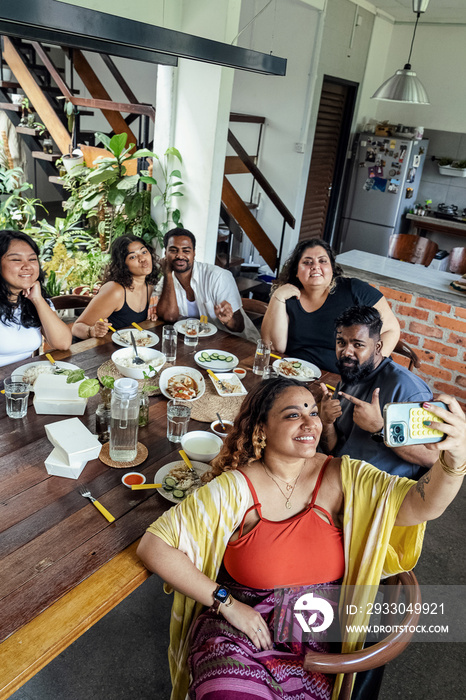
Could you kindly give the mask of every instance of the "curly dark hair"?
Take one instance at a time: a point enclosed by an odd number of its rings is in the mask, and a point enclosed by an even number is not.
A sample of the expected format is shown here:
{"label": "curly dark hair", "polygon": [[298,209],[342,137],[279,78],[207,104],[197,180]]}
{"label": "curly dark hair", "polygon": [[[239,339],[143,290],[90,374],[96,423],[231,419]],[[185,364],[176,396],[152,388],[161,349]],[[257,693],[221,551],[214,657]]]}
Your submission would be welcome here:
{"label": "curly dark hair", "polygon": [[212,462],[212,469],[208,476],[214,477],[225,471],[234,470],[246,466],[257,459],[254,449],[253,441],[254,433],[266,424],[269,412],[278,397],[287,389],[291,387],[303,387],[302,383],[296,380],[287,378],[278,378],[262,381],[251,390],[242,402],[239,412],[235,419],[232,429],[225,438],[223,446],[219,454]]}
{"label": "curly dark hair", "polygon": [[[41,323],[35,307],[30,300],[26,299],[21,293],[19,296],[16,305],[11,302],[10,295],[11,291],[9,286],[0,273],[0,320],[8,325],[11,325],[16,322],[14,315],[17,308],[21,309],[19,321],[21,325],[27,328],[32,327],[40,327]],[[0,233],[0,261],[8,251],[12,240],[18,240],[27,243],[39,259],[39,248],[33,239],[23,232],[12,230],[2,230]],[[39,273],[38,280],[41,286],[41,294],[46,300],[48,297],[44,286],[45,276],[44,272],[39,264]]]}
{"label": "curly dark hair", "polygon": [[133,282],[133,278],[126,264],[126,258],[128,254],[128,247],[133,242],[140,242],[150,252],[152,259],[152,271],[146,277],[146,284],[155,284],[158,280],[161,274],[160,261],[152,246],[144,241],[140,237],[130,234],[115,239],[111,247],[111,259],[105,271],[103,283],[114,281],[126,288],[132,288]]}
{"label": "curly dark hair", "polygon": [[320,247],[324,248],[328,255],[331,263],[333,274],[332,283],[338,277],[343,276],[343,271],[339,264],[335,262],[335,256],[332,249],[326,241],[316,238],[300,241],[291,254],[285,263],[272,289],[272,293],[279,287],[288,283],[302,289],[302,285],[297,276],[298,264],[305,250],[309,248]]}

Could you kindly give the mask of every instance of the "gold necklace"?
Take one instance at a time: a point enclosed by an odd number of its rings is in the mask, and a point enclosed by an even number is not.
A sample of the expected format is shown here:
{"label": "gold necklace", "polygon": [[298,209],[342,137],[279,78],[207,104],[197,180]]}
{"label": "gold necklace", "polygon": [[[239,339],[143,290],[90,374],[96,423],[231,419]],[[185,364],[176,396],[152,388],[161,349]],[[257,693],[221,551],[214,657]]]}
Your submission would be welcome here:
{"label": "gold necklace", "polygon": [[287,489],[292,491],[288,494],[284,493],[284,492],[278,483],[275,478],[268,470],[264,462],[261,459],[261,463],[267,476],[274,482],[282,494],[285,499],[285,506],[287,509],[291,509],[291,498],[295,489],[298,480],[304,468],[304,464],[301,470],[297,476],[294,480],[294,483],[291,487],[291,483],[287,482],[279,477],[278,478],[287,485]]}

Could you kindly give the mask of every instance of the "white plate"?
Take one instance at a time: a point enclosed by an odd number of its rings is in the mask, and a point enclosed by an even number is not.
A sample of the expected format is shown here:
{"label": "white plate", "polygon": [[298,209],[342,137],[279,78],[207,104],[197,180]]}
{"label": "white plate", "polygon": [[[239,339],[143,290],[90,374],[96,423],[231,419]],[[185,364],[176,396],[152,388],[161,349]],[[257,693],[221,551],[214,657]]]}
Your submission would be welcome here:
{"label": "white plate", "polygon": [[[35,366],[44,366],[53,367],[49,361],[36,361],[23,365],[19,367],[14,370],[11,376],[14,379],[19,382],[23,381],[22,377],[23,377],[25,371]],[[77,370],[81,368],[73,364],[67,362],[61,361],[56,361],[57,367],[61,369],[66,369]]]}
{"label": "white plate", "polygon": [[[150,331],[145,330],[141,332],[136,329],[131,329],[134,335],[137,347],[154,347],[159,341],[159,337],[154,333]],[[131,342],[130,338],[127,344],[120,338],[116,332],[112,334],[112,341],[116,344],[122,347],[127,347],[131,346]],[[148,344],[142,345],[138,345],[138,337],[145,337],[149,336],[151,340]],[[119,333],[124,335],[130,331],[128,329],[120,329]]]}
{"label": "white plate", "polygon": [[220,381],[225,382],[229,382],[234,383],[234,385],[238,387],[235,391],[231,392],[225,392],[218,384],[210,374],[209,376],[218,394],[223,397],[238,396],[247,394],[247,391],[240,379],[236,374],[232,373],[222,373],[221,377],[219,377]]}
{"label": "white plate", "polygon": [[[194,359],[197,365],[205,369],[211,369],[214,373],[221,372],[230,372],[239,364],[239,360],[235,355],[224,350],[214,349],[208,349],[195,352]],[[229,362],[222,360],[213,360],[204,362],[199,359],[202,353],[206,353],[210,355],[214,353],[227,357],[229,356],[233,357],[233,360]]]}
{"label": "white plate", "polygon": [[[204,324],[209,327],[201,333],[199,335],[201,338],[213,336],[219,330],[213,323],[207,322],[209,323]],[[188,319],[182,319],[175,323],[174,326],[178,333],[185,335],[185,324]]]}
{"label": "white plate", "polygon": [[[175,467],[184,464],[183,459],[178,461],[172,462],[160,468],[156,473],[154,477],[154,483],[162,483],[165,476]],[[201,475],[211,468],[208,464],[196,461],[191,461],[191,463],[196,472]],[[156,490],[166,499],[173,503],[179,503],[185,499],[176,499],[170,492],[163,489],[163,487]]]}
{"label": "white plate", "polygon": [[[282,358],[274,361],[273,366],[278,372],[280,376],[287,378],[291,378],[300,381],[312,381],[321,377],[321,372],[317,366],[313,364],[303,360],[296,358]],[[299,362],[304,367],[308,368],[314,373],[314,377],[297,376],[283,373],[280,368],[281,363],[285,361],[288,362]]]}
{"label": "white plate", "polygon": [[161,372],[159,379],[159,385],[161,392],[166,398],[171,399],[175,398],[168,391],[168,380],[175,375],[187,375],[193,378],[198,387],[198,393],[196,397],[192,399],[184,399],[188,402],[194,401],[200,398],[205,392],[205,382],[201,373],[197,370],[193,368],[184,366],[176,366],[172,367],[168,367]]}

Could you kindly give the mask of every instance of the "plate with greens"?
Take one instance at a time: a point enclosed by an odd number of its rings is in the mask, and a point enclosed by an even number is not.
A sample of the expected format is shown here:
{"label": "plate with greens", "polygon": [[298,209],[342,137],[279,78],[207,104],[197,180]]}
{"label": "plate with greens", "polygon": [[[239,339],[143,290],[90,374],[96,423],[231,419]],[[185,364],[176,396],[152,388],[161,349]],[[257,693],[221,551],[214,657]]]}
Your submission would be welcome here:
{"label": "plate with greens", "polygon": [[238,357],[223,350],[209,349],[205,350],[199,351],[194,355],[194,360],[199,367],[212,370],[214,373],[219,372],[231,372],[239,363]]}
{"label": "plate with greens", "polygon": [[30,384],[33,390],[34,383],[40,374],[45,374],[66,373],[63,371],[67,370],[76,371],[81,369],[74,364],[62,361],[56,361],[54,366],[48,361],[38,361],[29,363],[16,368],[11,375],[14,380],[18,382],[24,382]]}

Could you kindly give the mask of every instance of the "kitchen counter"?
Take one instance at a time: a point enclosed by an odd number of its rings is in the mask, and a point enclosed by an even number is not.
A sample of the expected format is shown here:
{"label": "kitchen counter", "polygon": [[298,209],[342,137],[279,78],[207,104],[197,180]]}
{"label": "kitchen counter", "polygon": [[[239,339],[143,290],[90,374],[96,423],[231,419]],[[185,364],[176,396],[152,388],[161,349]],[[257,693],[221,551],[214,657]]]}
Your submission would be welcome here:
{"label": "kitchen counter", "polygon": [[[449,286],[452,281],[457,280],[460,276],[452,273],[431,269],[418,264],[409,263],[357,250],[352,250],[341,254],[336,257],[337,262],[342,266],[346,275],[352,277],[356,277],[365,281],[384,285],[403,292],[408,292],[438,301],[459,306],[466,307],[466,294],[455,290]],[[424,221],[427,217],[416,217]],[[439,223],[446,223],[439,220],[433,220]]]}
{"label": "kitchen counter", "polygon": [[406,218],[411,221],[414,228],[418,230],[424,229],[424,230],[462,237],[466,237],[466,224],[459,221],[438,218],[431,216],[420,216],[408,213],[406,214]]}

